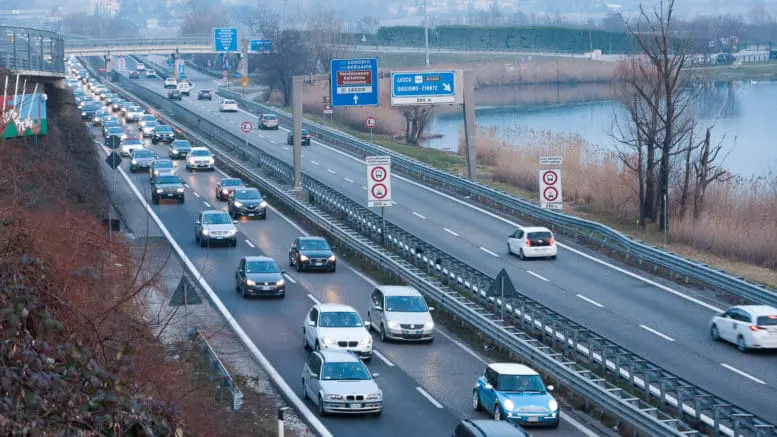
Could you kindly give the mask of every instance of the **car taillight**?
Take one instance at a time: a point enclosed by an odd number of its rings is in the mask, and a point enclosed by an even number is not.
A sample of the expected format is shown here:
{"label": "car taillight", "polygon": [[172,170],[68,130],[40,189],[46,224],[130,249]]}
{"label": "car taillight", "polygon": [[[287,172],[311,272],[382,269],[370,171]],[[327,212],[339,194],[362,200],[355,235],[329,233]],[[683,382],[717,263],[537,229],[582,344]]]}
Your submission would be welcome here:
{"label": "car taillight", "polygon": [[531,241],[527,239],[526,242],[526,247],[531,247]]}
{"label": "car taillight", "polygon": [[754,325],[750,325],[749,328],[751,331],[755,332],[760,330],[764,330],[767,329],[759,326]]}
{"label": "car taillight", "polygon": [[549,240],[549,245],[553,245],[554,244],[554,240],[555,239],[551,238]]}

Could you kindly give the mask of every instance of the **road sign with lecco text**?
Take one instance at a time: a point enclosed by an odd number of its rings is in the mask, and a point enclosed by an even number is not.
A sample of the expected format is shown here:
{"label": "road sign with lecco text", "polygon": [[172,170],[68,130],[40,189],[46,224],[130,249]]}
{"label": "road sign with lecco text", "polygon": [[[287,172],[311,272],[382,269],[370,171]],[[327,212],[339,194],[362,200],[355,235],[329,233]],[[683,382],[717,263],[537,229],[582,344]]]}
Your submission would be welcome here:
{"label": "road sign with lecco text", "polygon": [[332,59],[331,64],[331,106],[335,107],[356,106],[377,106],[379,102],[378,83],[379,83],[377,58],[366,58],[364,59]]}
{"label": "road sign with lecco text", "polygon": [[384,207],[392,205],[391,196],[391,156],[368,156],[365,158],[367,171],[368,207]]}

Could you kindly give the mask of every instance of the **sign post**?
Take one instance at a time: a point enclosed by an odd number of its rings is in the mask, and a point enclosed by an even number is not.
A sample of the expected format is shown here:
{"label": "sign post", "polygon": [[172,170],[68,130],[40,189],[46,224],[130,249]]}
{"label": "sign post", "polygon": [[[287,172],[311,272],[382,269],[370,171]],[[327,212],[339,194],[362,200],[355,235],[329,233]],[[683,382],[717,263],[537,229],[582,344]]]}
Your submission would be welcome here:
{"label": "sign post", "polygon": [[367,156],[365,159],[367,171],[368,207],[380,207],[382,220],[381,237],[385,240],[386,231],[385,218],[385,207],[392,205],[391,194],[391,156]]}
{"label": "sign post", "polygon": [[330,81],[331,93],[331,106],[336,107],[359,106],[378,106],[379,102],[378,83],[378,63],[377,58],[367,58],[363,59],[332,59],[331,64],[331,77]]}
{"label": "sign post", "polygon": [[368,116],[365,120],[365,125],[368,130],[369,128],[370,134],[370,142],[373,143],[373,133],[376,126],[376,118],[372,116]]}
{"label": "sign post", "polygon": [[245,121],[241,123],[241,130],[244,134],[245,144],[246,149],[247,149],[248,143],[248,134],[252,129],[252,125],[250,121]]}

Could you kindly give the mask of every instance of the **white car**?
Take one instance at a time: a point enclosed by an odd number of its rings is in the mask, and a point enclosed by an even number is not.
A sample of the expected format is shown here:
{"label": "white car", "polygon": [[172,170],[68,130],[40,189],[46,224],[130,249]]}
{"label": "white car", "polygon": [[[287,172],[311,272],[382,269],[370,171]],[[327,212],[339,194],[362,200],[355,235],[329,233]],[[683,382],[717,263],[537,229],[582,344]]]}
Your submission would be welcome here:
{"label": "white car", "polygon": [[136,65],[136,69],[137,71],[141,71],[145,70],[145,65],[142,63],[137,63]]}
{"label": "white car", "polygon": [[750,349],[777,349],[777,308],[764,305],[741,305],[732,307],[725,312],[715,315],[710,322],[709,331],[712,338],[717,341],[722,340],[734,343],[741,352],[746,352]]}
{"label": "white car", "polygon": [[146,126],[147,122],[151,121],[156,122],[156,117],[150,114],[143,114],[139,120],[139,124],[142,129]]}
{"label": "white car", "polygon": [[157,76],[154,70],[147,70],[145,74],[145,78],[156,78]]}
{"label": "white car", "polygon": [[145,148],[142,140],[135,138],[129,138],[121,141],[120,152],[121,156],[129,156],[136,150],[140,150]]}
{"label": "white car", "polygon": [[172,78],[166,78],[164,84],[164,88],[171,88],[173,89],[177,88],[177,83],[176,79]]}
{"label": "white car", "polygon": [[143,109],[138,106],[130,106],[125,113],[124,117],[126,121],[130,122],[135,121],[139,121],[144,114]]}
{"label": "white car", "polygon": [[549,257],[554,260],[557,256],[557,247],[553,233],[548,229],[544,227],[527,227],[517,230],[507,238],[508,253],[512,255],[518,255],[522,261],[527,258]]}
{"label": "white car", "polygon": [[219,106],[219,111],[222,112],[237,112],[238,110],[238,106],[236,101],[232,100],[223,100],[221,104]]}
{"label": "white car", "polygon": [[381,416],[383,408],[383,392],[374,381],[378,374],[371,374],[365,365],[354,355],[346,352],[326,350],[312,353],[303,368],[302,376],[303,394],[304,399],[311,399],[317,405],[320,417],[331,413],[354,414],[372,414]]}
{"label": "white car", "polygon": [[186,169],[191,172],[195,169],[205,169],[213,171],[214,169],[215,161],[210,150],[204,147],[192,147],[186,157]]}
{"label": "white car", "polygon": [[179,92],[183,95],[188,96],[190,95],[190,86],[188,82],[182,81],[177,83],[177,88]]}
{"label": "white car", "polygon": [[313,306],[307,315],[303,324],[303,346],[307,349],[312,349],[317,351],[333,349],[353,352],[368,363],[372,357],[372,338],[365,325],[369,327],[369,322],[363,322],[357,311],[348,305],[324,303]]}
{"label": "white car", "polygon": [[428,307],[422,295],[414,287],[404,286],[378,286],[373,291],[370,298],[370,304],[367,316],[370,326],[380,334],[381,341],[385,342],[389,340],[433,341],[435,324],[430,313],[434,308]]}

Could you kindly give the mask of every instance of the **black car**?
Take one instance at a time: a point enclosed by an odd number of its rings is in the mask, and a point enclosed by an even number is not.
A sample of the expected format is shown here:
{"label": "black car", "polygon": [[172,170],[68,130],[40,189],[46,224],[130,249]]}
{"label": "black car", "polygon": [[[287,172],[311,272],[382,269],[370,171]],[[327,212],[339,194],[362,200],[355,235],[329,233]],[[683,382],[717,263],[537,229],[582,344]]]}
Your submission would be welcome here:
{"label": "black car", "polygon": [[175,140],[175,135],[173,129],[168,125],[159,125],[154,128],[152,135],[152,144],[156,144],[160,142],[170,143]]}
{"label": "black car", "polygon": [[473,420],[465,419],[460,422],[454,431],[452,437],[530,437],[530,434],[518,425],[506,421],[484,420]]}
{"label": "black car", "polygon": [[248,217],[257,217],[262,219],[266,219],[266,211],[267,203],[263,199],[261,194],[257,188],[238,188],[231,193],[228,199],[228,212],[233,219],[235,219],[243,216]]}
{"label": "black car", "polygon": [[91,103],[86,103],[81,109],[81,116],[82,120],[91,120],[94,118],[96,111],[103,110],[103,106],[100,103],[94,102]]}
{"label": "black car", "polygon": [[336,258],[333,249],[323,237],[297,237],[291,245],[289,252],[289,265],[296,267],[297,271],[310,270],[324,270],[332,272],[336,272]]}
{"label": "black car", "polygon": [[234,178],[226,178],[221,180],[218,184],[216,188],[216,196],[218,200],[227,200],[233,191],[238,188],[245,187],[245,185],[240,179]]}
{"label": "black car", "polygon": [[175,140],[168,146],[168,157],[171,159],[183,159],[187,156],[191,149],[191,143],[187,140]]}
{"label": "black car", "polygon": [[198,100],[207,100],[212,101],[212,93],[210,90],[204,89],[205,90],[200,90],[198,94]]}
{"label": "black car", "polygon": [[[307,129],[302,129],[301,132],[301,145],[305,145],[309,146],[311,142],[311,136],[308,131]],[[287,137],[287,144],[289,145],[293,145],[293,133],[291,132],[290,131]]]}
{"label": "black car", "polygon": [[247,256],[241,258],[235,274],[236,286],[236,290],[245,298],[249,296],[285,296],[285,281],[283,277],[283,272],[272,258],[261,256]]}
{"label": "black car", "polygon": [[112,138],[117,138],[117,143],[115,144],[120,144],[122,140],[126,138],[126,134],[123,128],[119,127],[111,127],[106,130],[105,137],[105,144],[108,145],[112,140]]}
{"label": "black car", "polygon": [[132,79],[140,79],[140,76],[139,72],[135,71],[133,71],[129,73],[129,78]]}
{"label": "black car", "polygon": [[185,203],[185,198],[184,187],[182,179],[176,175],[163,174],[153,179],[151,183],[151,195],[153,203],[158,204],[160,200],[169,199],[177,200],[180,203]]}
{"label": "black car", "polygon": [[176,89],[174,90],[170,90],[168,93],[168,99],[173,100],[182,100],[182,94]]}

